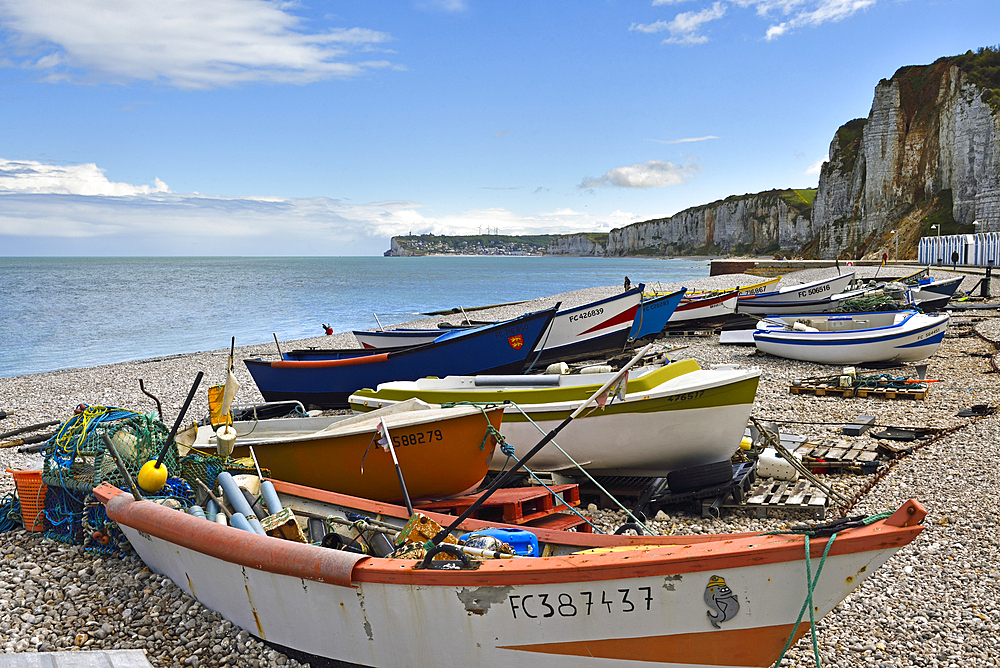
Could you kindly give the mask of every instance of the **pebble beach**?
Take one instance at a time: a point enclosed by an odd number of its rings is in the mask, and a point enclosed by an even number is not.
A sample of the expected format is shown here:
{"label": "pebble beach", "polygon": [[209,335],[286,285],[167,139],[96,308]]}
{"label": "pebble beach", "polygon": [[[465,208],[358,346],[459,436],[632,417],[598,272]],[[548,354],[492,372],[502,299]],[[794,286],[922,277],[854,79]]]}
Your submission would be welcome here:
{"label": "pebble beach", "polygon": [[[876,425],[940,430],[930,438],[915,442],[912,453],[889,462],[876,475],[844,474],[820,476],[843,497],[853,501],[849,515],[867,515],[894,509],[909,498],[918,499],[928,510],[923,533],[889,560],[818,625],[818,653],[823,666],[925,666],[955,668],[1000,665],[1000,413],[958,418],[959,410],[977,404],[1000,405],[1000,318],[992,311],[956,311],[940,349],[927,362],[927,377],[935,380],[924,400],[888,400],[790,394],[794,379],[833,375],[840,369],[758,354],[753,346],[719,345],[717,335],[659,338],[654,348],[676,359],[691,357],[703,365],[733,363],[763,371],[752,414],[758,420],[777,423],[783,431],[826,443],[872,438],[843,436],[840,428],[860,415],[874,416]],[[0,652],[5,653],[141,649],[153,666],[255,667],[278,665],[334,665],[314,657],[290,656],[264,643],[204,607],[168,580],[148,571],[137,557],[102,556],[19,529],[0,534]],[[156,410],[152,401],[139,390],[139,381],[162,400],[167,423],[172,424],[199,370],[207,375],[187,415],[187,422],[208,413],[206,386],[223,381],[229,350],[225,349],[41,374],[0,378],[0,408],[10,415],[0,422],[0,431],[70,417],[77,404],[116,406],[144,412]],[[809,518],[787,514],[760,519],[748,511],[726,509],[718,519],[705,519],[693,508],[677,506],[658,513],[649,526],[662,534],[743,532],[778,530]],[[476,320],[507,319],[557,303],[568,308],[620,292],[621,286],[593,288],[469,313]],[[263,400],[240,359],[277,356],[273,342],[236,347],[236,375],[242,385],[236,402],[251,403]],[[756,283],[760,277],[733,274],[685,282],[690,289],[711,289]],[[41,457],[10,448],[0,449],[0,469],[41,468]],[[282,347],[358,347],[351,333],[281,343]],[[791,648],[782,666],[816,665],[808,635]],[[596,525],[611,532],[625,520],[622,513],[591,507]],[[786,275],[782,285],[829,276],[833,269],[813,269]],[[406,325],[427,327],[461,318],[461,314],[424,319]],[[0,473],[0,496],[14,491],[13,478]],[[896,375],[917,376],[914,366],[889,370]],[[968,291],[979,278],[969,276],[961,288]],[[805,596],[805,582],[801,590],[787,593],[798,600]]]}

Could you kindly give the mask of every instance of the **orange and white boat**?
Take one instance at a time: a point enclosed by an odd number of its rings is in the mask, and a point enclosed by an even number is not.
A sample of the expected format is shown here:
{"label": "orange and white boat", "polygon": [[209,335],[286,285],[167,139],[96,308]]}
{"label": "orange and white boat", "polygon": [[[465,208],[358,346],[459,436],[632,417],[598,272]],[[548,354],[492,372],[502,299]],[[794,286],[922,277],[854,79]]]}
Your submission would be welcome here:
{"label": "orange and white boat", "polygon": [[[379,427],[383,419],[393,444],[409,495],[414,498],[438,498],[473,491],[485,478],[496,444],[492,430],[500,430],[504,407],[457,406],[445,408],[415,400],[363,415],[240,421],[232,423],[237,433],[233,456],[249,458],[251,445],[259,465],[276,478],[309,486],[382,501],[402,501],[403,497],[393,457],[377,445]],[[200,427],[194,448],[216,448],[216,433],[210,427]]]}
{"label": "orange and white boat", "polygon": [[[204,605],[260,639],[314,655],[365,666],[396,667],[440,665],[520,667],[536,662],[550,668],[646,665],[685,667],[772,665],[787,643],[810,631],[807,605],[817,619],[828,613],[894,553],[918,536],[926,510],[912,499],[889,516],[835,526],[836,536],[740,534],[681,536],[619,536],[534,529],[541,555],[500,559],[442,561],[376,557],[238,530],[134,497],[104,483],[94,491],[151,571],[165,575]],[[273,481],[284,507],[320,530],[331,523],[319,520],[357,513],[380,527],[402,527],[407,519],[406,509]],[[484,527],[482,520],[467,520],[458,528],[467,532]],[[427,513],[443,526],[455,518]]]}

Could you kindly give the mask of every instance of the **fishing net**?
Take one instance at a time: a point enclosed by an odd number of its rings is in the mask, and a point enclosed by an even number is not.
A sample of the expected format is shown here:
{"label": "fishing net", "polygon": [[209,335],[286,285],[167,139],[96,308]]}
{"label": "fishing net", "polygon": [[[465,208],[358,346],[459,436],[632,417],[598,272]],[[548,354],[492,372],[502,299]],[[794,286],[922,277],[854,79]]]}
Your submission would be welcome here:
{"label": "fishing net", "polygon": [[[135,480],[142,465],[151,459],[155,460],[167,439],[169,431],[165,425],[154,417],[115,407],[95,406],[81,406],[78,413],[64,423],[42,449],[45,458],[42,479],[46,484],[66,489],[89,492],[103,481],[126,490],[129,485],[120,472],[112,455],[108,450],[103,437],[107,436],[120,456],[124,467]],[[170,472],[179,471],[176,445],[171,445],[162,460]]]}
{"label": "fishing net", "polygon": [[864,312],[887,311],[899,310],[908,307],[904,304],[901,304],[888,295],[878,295],[876,296],[863,296],[845,300],[841,302],[837,309],[838,312]]}

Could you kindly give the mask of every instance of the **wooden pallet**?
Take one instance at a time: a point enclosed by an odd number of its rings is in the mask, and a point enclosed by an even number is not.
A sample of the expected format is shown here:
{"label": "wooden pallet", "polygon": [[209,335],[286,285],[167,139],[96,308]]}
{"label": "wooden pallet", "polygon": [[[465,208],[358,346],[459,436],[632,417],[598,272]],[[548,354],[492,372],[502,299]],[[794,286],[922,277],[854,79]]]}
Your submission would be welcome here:
{"label": "wooden pallet", "polygon": [[764,482],[759,484],[750,492],[750,496],[741,504],[724,505],[724,507],[734,507],[754,510],[758,518],[768,517],[770,511],[805,510],[810,512],[818,519],[824,519],[829,500],[824,491],[813,486],[809,481],[801,480],[795,482],[784,481]]}
{"label": "wooden pallet", "polygon": [[[471,516],[486,521],[493,521],[521,525],[540,520],[564,510],[569,506],[576,507],[580,502],[579,486],[575,484],[549,486],[551,490],[557,494],[561,500],[557,502],[549,491],[543,487],[500,488],[481,506]],[[417,509],[456,515],[463,514],[483,493],[478,493],[442,500],[414,504]],[[550,520],[555,523],[568,520]],[[574,515],[574,520],[580,520]]]}
{"label": "wooden pallet", "polygon": [[870,439],[859,439],[850,441],[841,441],[833,443],[821,443],[806,440],[792,451],[802,457],[803,463],[814,468],[837,469],[858,467],[877,460],[879,456],[878,450],[879,443]]}
{"label": "wooden pallet", "polygon": [[903,390],[892,388],[844,388],[826,384],[814,385],[789,386],[790,394],[808,394],[818,396],[840,396],[844,398],[866,398],[924,400],[929,392],[928,386],[918,390]]}

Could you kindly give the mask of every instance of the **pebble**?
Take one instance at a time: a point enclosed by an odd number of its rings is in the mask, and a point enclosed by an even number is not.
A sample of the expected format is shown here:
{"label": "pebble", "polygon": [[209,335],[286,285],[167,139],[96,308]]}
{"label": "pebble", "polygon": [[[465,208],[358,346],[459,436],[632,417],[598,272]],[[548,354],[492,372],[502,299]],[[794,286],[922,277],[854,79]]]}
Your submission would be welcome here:
{"label": "pebble", "polygon": [[[777,422],[782,430],[820,440],[850,440],[840,434],[840,426],[861,414],[874,415],[878,425],[955,429],[898,461],[856,504],[851,514],[872,514],[897,507],[908,498],[916,498],[928,508],[924,531],[911,545],[899,551],[817,625],[820,655],[825,666],[1000,667],[1000,416],[957,418],[957,410],[975,404],[1000,405],[1000,381],[989,364],[1000,339],[1000,320],[989,312],[953,313],[949,336],[929,362],[928,377],[937,378],[925,401],[854,399],[788,394],[792,379],[834,374],[830,367],[760,355],[751,347],[718,345],[717,337],[662,338],[656,346],[676,358],[693,357],[703,364],[737,362],[763,370],[753,413],[757,419]],[[82,650],[142,649],[156,667],[308,666],[274,649],[205,608],[165,578],[150,572],[137,557],[103,557],[23,531],[0,533],[0,650],[4,653]],[[138,390],[138,378],[163,401],[171,423],[198,370],[206,371],[206,383],[222,382],[228,349],[0,379],[1,407],[12,415],[2,422],[4,430],[68,416],[79,402],[154,411],[152,401]],[[661,534],[764,531],[802,520],[791,515],[759,519],[746,512],[726,512],[720,519],[705,519],[680,506],[658,512],[646,525]],[[585,290],[475,313],[475,319],[508,318],[561,301],[567,308],[619,292],[620,286]],[[846,498],[862,491],[872,477],[845,474],[822,477]],[[755,283],[760,278],[741,275],[688,281],[691,289],[710,289]],[[782,666],[814,666],[809,635],[790,649]],[[0,449],[0,468],[40,468],[40,457]],[[626,521],[624,513],[591,506],[587,509],[602,530],[612,531]],[[291,346],[356,347],[348,333],[287,343]],[[236,364],[241,404],[262,400],[243,364]],[[275,355],[274,343],[237,347],[237,358]],[[789,284],[828,276],[831,269],[799,271],[785,279]],[[194,419],[207,413],[206,391],[199,391],[187,417]],[[13,479],[0,475],[0,494],[13,491]],[[409,324],[430,327],[448,318],[440,317]],[[915,369],[891,370],[895,375],[915,375]],[[859,275],[872,275],[876,268],[858,267]],[[664,291],[681,286],[659,285]]]}

